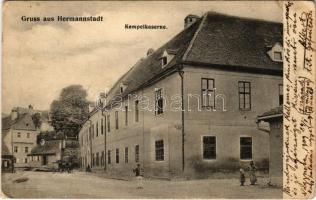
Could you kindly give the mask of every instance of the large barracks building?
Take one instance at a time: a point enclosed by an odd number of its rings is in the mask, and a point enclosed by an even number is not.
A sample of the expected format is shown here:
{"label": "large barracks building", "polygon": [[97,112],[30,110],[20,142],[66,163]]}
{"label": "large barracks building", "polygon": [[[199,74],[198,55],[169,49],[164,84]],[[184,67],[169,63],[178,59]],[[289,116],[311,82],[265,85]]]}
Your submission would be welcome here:
{"label": "large barracks building", "polygon": [[282,42],[282,24],[254,19],[243,18],[210,12],[202,16],[188,15],[184,20],[185,24],[183,30],[157,50],[149,49],[146,56],[138,62],[115,83],[108,93],[103,96],[103,102],[90,112],[90,117],[83,125],[79,135],[80,151],[80,164],[83,169],[90,168],[96,171],[103,171],[118,175],[131,175],[138,162],[144,170],[144,176],[172,178],[181,176],[192,177],[200,177],[218,171],[228,172],[237,170],[241,167],[247,167],[250,161],[254,161],[259,170],[269,169],[269,134],[260,127],[257,121],[257,116],[283,103],[282,68]]}

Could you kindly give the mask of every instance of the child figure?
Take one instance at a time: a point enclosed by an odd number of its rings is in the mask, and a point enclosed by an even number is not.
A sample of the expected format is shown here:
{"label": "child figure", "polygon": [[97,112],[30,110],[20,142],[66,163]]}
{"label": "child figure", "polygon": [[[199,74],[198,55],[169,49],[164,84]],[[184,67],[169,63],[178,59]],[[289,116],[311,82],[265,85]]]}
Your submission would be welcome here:
{"label": "child figure", "polygon": [[241,167],[240,172],[240,183],[241,185],[239,186],[244,186],[245,178],[245,174],[243,169]]}
{"label": "child figure", "polygon": [[249,173],[250,177],[250,181],[251,185],[255,185],[255,184],[257,181],[256,172],[256,168],[253,161],[252,162],[251,160],[249,169],[250,173],[249,171],[250,175]]}
{"label": "child figure", "polygon": [[142,189],[143,187],[143,173],[142,173],[143,171],[140,166],[140,164],[137,164],[137,167],[134,169],[133,170],[134,174],[135,173],[137,184],[137,189]]}

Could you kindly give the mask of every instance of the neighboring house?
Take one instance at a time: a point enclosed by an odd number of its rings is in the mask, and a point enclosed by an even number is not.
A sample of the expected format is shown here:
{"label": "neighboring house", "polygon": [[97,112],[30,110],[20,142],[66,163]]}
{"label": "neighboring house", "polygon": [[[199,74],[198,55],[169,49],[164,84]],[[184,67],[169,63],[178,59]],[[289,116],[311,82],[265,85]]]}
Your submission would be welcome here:
{"label": "neighboring house", "polygon": [[257,129],[256,120],[258,115],[271,108],[282,104],[283,96],[281,92],[282,84],[282,60],[283,54],[281,46],[282,42],[282,24],[273,22],[230,16],[209,12],[200,18],[194,15],[190,15],[185,18],[185,29],[161,47],[155,51],[150,50],[145,58],[136,63],[133,67],[116,82],[106,96],[105,108],[92,111],[89,119],[83,125],[79,134],[80,154],[81,165],[84,170],[88,165],[94,169],[103,169],[110,173],[131,175],[137,163],[141,164],[146,176],[172,177],[176,176],[205,177],[216,171],[234,171],[242,167],[247,168],[250,161],[254,161],[259,170],[268,168],[269,150],[269,136],[263,131]]}
{"label": "neighboring house", "polygon": [[38,145],[32,149],[32,150],[28,155],[29,163],[29,167],[38,168],[43,167],[47,167],[57,169],[58,167],[58,161],[62,160],[62,155],[65,144],[64,140],[53,140],[45,141],[43,138]]}
{"label": "neighboring house", "polygon": [[273,186],[274,185],[282,186],[283,182],[283,112],[282,107],[277,107],[275,108],[270,110],[258,116],[258,122],[268,122],[270,126],[269,129],[269,140],[270,146],[269,151],[270,149],[269,162],[269,172],[270,182]]}
{"label": "neighboring house", "polygon": [[39,128],[41,132],[52,131],[54,130],[50,122],[51,122],[50,115],[48,111],[46,111],[38,110],[34,109],[32,105],[29,105],[28,108],[20,107],[15,107],[14,110],[16,110],[18,114],[20,114],[29,113],[32,117],[34,114],[38,114],[40,115],[40,119],[41,123],[40,127],[36,127]]}
{"label": "neighboring house", "polygon": [[81,155],[80,165],[83,167],[92,167],[95,169],[105,169],[105,141],[106,139],[105,134],[106,132],[105,127],[106,127],[104,118],[102,115],[102,111],[97,109],[93,109],[90,113],[90,117],[83,125],[80,132],[81,136],[79,140],[79,147],[80,145],[79,155]]}
{"label": "neighboring house", "polygon": [[2,142],[1,151],[2,156],[1,163],[1,170],[4,172],[13,172],[14,166],[13,162],[14,162],[13,156],[6,144]]}
{"label": "neighboring house", "polygon": [[33,122],[31,114],[27,112],[25,113],[18,113],[17,109],[13,109],[10,116],[2,118],[2,144],[7,147],[8,151],[8,155],[12,155],[14,157],[15,167],[27,167],[28,163],[27,154],[30,153],[33,147],[36,146],[36,142],[39,131],[35,126]]}

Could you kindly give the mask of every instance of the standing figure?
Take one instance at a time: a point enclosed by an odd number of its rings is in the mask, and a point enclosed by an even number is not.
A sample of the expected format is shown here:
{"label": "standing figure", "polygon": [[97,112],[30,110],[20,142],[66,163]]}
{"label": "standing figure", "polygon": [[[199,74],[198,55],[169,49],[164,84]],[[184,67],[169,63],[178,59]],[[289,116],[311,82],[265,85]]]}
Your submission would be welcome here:
{"label": "standing figure", "polygon": [[250,181],[251,185],[255,185],[256,181],[257,183],[257,178],[255,172],[256,174],[256,168],[253,161],[251,161],[250,164],[249,172],[250,174]]}
{"label": "standing figure", "polygon": [[245,174],[243,169],[241,167],[240,172],[240,183],[241,185],[239,186],[244,186],[245,178]]}
{"label": "standing figure", "polygon": [[142,189],[143,187],[143,176],[142,178],[143,174],[142,173],[141,174],[142,170],[139,163],[138,165],[137,163],[137,167],[134,169],[133,170],[133,171],[135,174],[137,182],[137,189]]}

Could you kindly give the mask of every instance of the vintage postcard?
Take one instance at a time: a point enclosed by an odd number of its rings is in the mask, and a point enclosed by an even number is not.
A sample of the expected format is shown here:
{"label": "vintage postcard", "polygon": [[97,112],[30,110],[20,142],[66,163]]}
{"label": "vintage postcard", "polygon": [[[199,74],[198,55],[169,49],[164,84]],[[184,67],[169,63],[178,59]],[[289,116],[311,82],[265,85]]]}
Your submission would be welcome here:
{"label": "vintage postcard", "polygon": [[5,1],[2,5],[2,43],[1,166],[1,198],[17,198],[162,199],[185,199],[308,199],[314,197],[315,179],[315,35],[315,3],[311,1]]}

